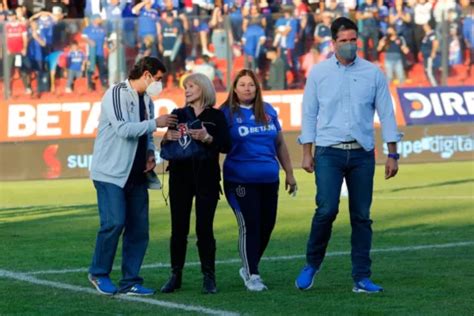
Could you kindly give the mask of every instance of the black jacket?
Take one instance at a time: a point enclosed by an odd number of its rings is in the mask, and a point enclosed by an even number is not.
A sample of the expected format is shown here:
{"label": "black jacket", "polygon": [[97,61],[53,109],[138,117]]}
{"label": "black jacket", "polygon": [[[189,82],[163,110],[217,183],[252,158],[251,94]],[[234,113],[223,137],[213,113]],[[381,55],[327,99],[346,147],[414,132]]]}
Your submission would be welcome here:
{"label": "black jacket", "polygon": [[189,180],[193,180],[197,186],[202,186],[214,188],[219,188],[220,174],[219,153],[228,153],[231,147],[231,143],[228,125],[224,114],[219,110],[212,108],[205,108],[197,118],[199,119],[213,138],[212,144],[202,144],[208,151],[208,159],[199,159],[169,160],[168,170],[170,171],[170,177],[178,177]]}

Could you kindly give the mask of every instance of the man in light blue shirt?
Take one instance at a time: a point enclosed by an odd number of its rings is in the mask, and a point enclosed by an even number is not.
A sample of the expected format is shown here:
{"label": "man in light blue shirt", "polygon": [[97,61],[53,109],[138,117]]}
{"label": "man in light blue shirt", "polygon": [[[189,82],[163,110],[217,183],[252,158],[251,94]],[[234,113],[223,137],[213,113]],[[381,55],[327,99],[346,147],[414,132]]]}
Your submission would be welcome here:
{"label": "man in light blue shirt", "polygon": [[[379,68],[356,55],[358,30],[354,22],[344,17],[340,17],[331,24],[331,34],[335,50],[335,55],[313,67],[306,83],[303,100],[302,131],[299,140],[303,147],[303,169],[310,173],[315,171],[317,188],[316,202],[317,208],[313,218],[306,254],[307,263],[296,280],[296,287],[305,290],[312,287],[314,278],[322,263],[331,234],[332,224],[338,212],[339,197],[343,180],[345,177],[349,193],[349,207],[352,230],[352,276],[354,280],[353,292],[382,292],[383,288],[370,281],[371,267],[370,251],[372,235],[370,213],[375,165],[374,146],[374,114],[376,110],[381,122],[383,139],[388,143],[389,153],[385,169],[385,178],[388,179],[396,175],[398,170],[396,144],[402,137],[398,131],[386,79]],[[316,145],[314,158],[312,152],[312,144]]]}

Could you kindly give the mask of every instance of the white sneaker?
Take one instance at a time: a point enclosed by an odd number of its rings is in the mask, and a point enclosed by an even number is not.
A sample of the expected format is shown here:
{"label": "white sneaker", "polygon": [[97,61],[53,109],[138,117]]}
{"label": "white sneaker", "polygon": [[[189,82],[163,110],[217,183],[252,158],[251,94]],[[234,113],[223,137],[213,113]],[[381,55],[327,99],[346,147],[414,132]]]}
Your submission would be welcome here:
{"label": "white sneaker", "polygon": [[245,283],[246,286],[249,291],[255,291],[257,292],[262,291],[267,289],[267,287],[263,282],[259,275],[252,274],[249,278]]}
{"label": "white sneaker", "polygon": [[214,53],[210,52],[209,50],[203,49],[202,54],[203,56],[206,55],[210,58],[211,58],[215,56]]}
{"label": "white sneaker", "polygon": [[72,89],[68,87],[65,88],[65,93],[72,93]]}
{"label": "white sneaker", "polygon": [[239,274],[240,276],[244,282],[245,284],[249,279],[249,275],[244,267],[242,267],[241,269],[240,267]]}

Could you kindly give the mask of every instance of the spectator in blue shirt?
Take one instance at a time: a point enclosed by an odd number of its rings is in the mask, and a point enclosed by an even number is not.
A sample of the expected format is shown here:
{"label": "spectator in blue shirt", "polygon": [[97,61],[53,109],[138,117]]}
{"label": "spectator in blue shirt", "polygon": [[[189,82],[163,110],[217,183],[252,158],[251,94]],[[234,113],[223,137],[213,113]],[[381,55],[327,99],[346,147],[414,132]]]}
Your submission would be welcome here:
{"label": "spectator in blue shirt", "polygon": [[237,1],[231,5],[229,9],[229,15],[228,15],[230,23],[231,31],[233,40],[238,44],[240,44],[243,34],[243,30],[242,26],[243,22],[243,18],[240,1]]}
{"label": "spectator in blue shirt", "polygon": [[245,61],[245,67],[254,70],[261,70],[260,58],[263,54],[266,37],[265,32],[266,20],[264,16],[260,14],[260,10],[257,4],[252,4],[245,8],[242,28],[244,33],[242,39],[243,49]]}
{"label": "spectator in blue shirt", "polygon": [[[398,170],[398,157],[396,143],[400,140],[401,136],[397,129],[390,93],[384,75],[376,65],[356,56],[358,29],[356,24],[348,18],[340,17],[332,23],[331,30],[335,52],[334,56],[314,66],[311,71],[304,90],[302,115],[302,130],[298,140],[303,146],[302,168],[310,173],[315,172],[317,191],[316,200],[317,208],[313,218],[306,253],[306,265],[302,270],[296,280],[296,287],[305,290],[312,287],[314,278],[323,261],[331,234],[332,226],[338,212],[341,186],[345,178],[349,194],[349,210],[352,229],[352,275],[354,282],[353,292],[382,292],[383,288],[371,282],[371,263],[370,254],[372,234],[370,214],[375,166],[374,143],[374,115],[376,110],[381,121],[383,138],[388,145],[389,154],[385,166],[385,178],[388,179],[396,175]],[[312,151],[313,143],[317,145],[313,156]]]}
{"label": "spectator in blue shirt", "polygon": [[257,25],[250,25],[247,29],[243,35],[242,39],[243,49],[246,67],[256,70],[258,65],[258,59],[263,51],[262,49],[266,39],[265,35],[264,30],[261,26]]}
{"label": "spectator in blue shirt", "polygon": [[168,74],[172,77],[173,83],[176,87],[178,84],[178,80],[177,75],[179,62],[177,58],[182,57],[178,55],[182,41],[181,25],[178,20],[174,17],[172,12],[166,12],[164,18],[161,23],[161,38],[159,48],[162,55],[165,66],[169,71],[164,75],[164,85],[166,88],[168,81]]}
{"label": "spectator in blue shirt", "polygon": [[88,43],[89,53],[88,59],[89,65],[87,71],[87,77],[88,87],[91,91],[95,90],[95,85],[92,80],[92,76],[97,66],[99,72],[99,76],[103,89],[107,89],[107,72],[104,54],[104,46],[106,38],[106,33],[105,29],[101,26],[102,22],[100,15],[93,15],[91,18],[92,23],[83,30],[82,36],[86,39]]}
{"label": "spectator in blue shirt", "polygon": [[415,60],[414,52],[416,51],[416,48],[414,36],[414,23],[413,19],[414,15],[414,11],[412,7],[407,6],[402,0],[396,0],[394,6],[389,9],[389,15],[388,20],[390,25],[394,26],[397,34],[405,39],[407,47],[408,47],[410,52],[406,55],[403,61],[405,69],[409,69],[414,64]]}
{"label": "spectator in blue shirt", "polygon": [[6,21],[8,12],[8,7],[7,3],[4,2],[0,2],[0,22],[2,22]]}
{"label": "spectator in blue shirt", "polygon": [[37,24],[38,24],[38,28],[41,34],[45,39],[46,41],[46,46],[51,47],[53,43],[53,29],[54,25],[56,22],[54,17],[52,13],[50,12],[45,11],[41,11],[30,17],[30,21],[36,20]]}
{"label": "spectator in blue shirt", "polygon": [[107,22],[107,33],[110,34],[115,31],[118,32],[122,27],[122,13],[126,6],[126,0],[102,0],[105,13],[105,18]]}
{"label": "spectator in blue shirt", "polygon": [[370,61],[378,61],[378,55],[377,50],[380,30],[379,27],[379,9],[376,3],[374,3],[374,0],[365,0],[365,2],[360,5],[357,14],[357,18],[361,23],[362,28],[361,31],[361,37],[363,44],[363,53],[365,59],[369,59],[369,41],[371,41],[371,52]]}
{"label": "spectator in blue shirt", "polygon": [[239,228],[239,253],[243,266],[239,272],[248,290],[253,291],[262,291],[267,289],[260,276],[258,266],[268,244],[276,219],[279,184],[279,162],[285,171],[285,188],[291,193],[296,193],[296,183],[287,147],[282,134],[277,113],[271,105],[263,102],[261,88],[254,72],[248,69],[243,69],[236,75],[227,99],[221,108],[227,118],[232,143],[231,150],[227,155],[223,165],[224,188],[227,200],[234,212]]}
{"label": "spectator in blue shirt", "polygon": [[281,54],[287,66],[287,69],[291,69],[294,79],[297,80],[299,76],[298,73],[299,69],[299,65],[298,56],[295,49],[295,43],[297,40],[297,34],[299,31],[299,24],[298,20],[292,17],[293,10],[290,8],[284,8],[284,16],[278,19],[275,25],[275,37],[274,46],[278,46],[281,50]]}
{"label": "spectator in blue shirt", "polygon": [[320,53],[327,58],[331,52],[331,33],[330,28],[332,20],[332,13],[326,12],[322,12],[322,22],[317,25],[315,29],[314,36],[314,41],[317,45]]}
{"label": "spectator in blue shirt", "polygon": [[438,36],[434,30],[434,26],[433,22],[428,22],[423,25],[423,28],[425,35],[422,40],[420,48],[421,53],[423,57],[423,61],[425,74],[427,78],[432,86],[438,86],[440,74],[441,60],[441,53],[439,49],[440,46]]}
{"label": "spectator in blue shirt", "polygon": [[328,4],[325,5],[324,13],[325,12],[331,13],[334,19],[343,16],[348,16],[348,10],[344,7],[344,2],[340,2],[337,0],[330,0]]}
{"label": "spectator in blue shirt", "polygon": [[152,37],[154,41],[151,47],[152,51],[150,56],[154,57],[158,57],[159,54],[158,49],[160,29],[160,20],[158,11],[152,7],[152,0],[146,0],[137,4],[133,7],[132,12],[136,15],[138,15],[138,33],[139,41],[148,36]]}
{"label": "spectator in blue shirt", "polygon": [[207,55],[213,57],[214,55],[209,51],[208,42],[209,44],[208,37],[210,29],[209,26],[209,21],[211,17],[214,6],[214,0],[192,0],[192,23],[190,28],[192,44],[192,50],[191,54],[194,58],[198,55],[197,51],[198,43],[201,48],[201,55]]}
{"label": "spectator in blue shirt", "polygon": [[56,25],[57,21],[55,16],[50,12],[45,11],[41,11],[31,16],[29,20],[31,24],[34,20],[37,25],[37,32],[40,37],[45,40],[45,45],[41,47],[41,53],[48,66],[50,74],[49,80],[46,79],[46,83],[49,81],[50,91],[55,93],[55,82],[56,70],[58,62],[59,57],[61,53],[60,51],[53,51],[53,47],[57,44],[54,41],[54,29]]}
{"label": "spectator in blue shirt", "polygon": [[28,44],[28,50],[27,54],[29,59],[31,63],[31,70],[35,71],[36,75],[37,87],[37,94],[39,97],[42,92],[49,91],[48,80],[48,73],[46,65],[44,53],[44,49],[43,49],[46,45],[46,41],[39,30],[37,22],[34,20],[30,22],[30,38]]}
{"label": "spectator in blue shirt", "polygon": [[387,34],[379,41],[378,50],[380,52],[385,52],[384,62],[386,75],[389,83],[391,83],[394,79],[394,73],[397,77],[398,83],[402,84],[405,80],[405,74],[403,64],[403,60],[404,56],[409,52],[405,39],[397,34],[393,26],[389,26],[387,29]]}
{"label": "spectator in blue shirt", "polygon": [[65,90],[66,93],[72,93],[73,89],[72,88],[74,80],[78,78],[82,77],[83,71],[85,70],[86,62],[87,61],[84,53],[81,51],[79,49],[77,41],[73,41],[71,44],[70,50],[67,56],[67,63],[68,75],[67,82]]}

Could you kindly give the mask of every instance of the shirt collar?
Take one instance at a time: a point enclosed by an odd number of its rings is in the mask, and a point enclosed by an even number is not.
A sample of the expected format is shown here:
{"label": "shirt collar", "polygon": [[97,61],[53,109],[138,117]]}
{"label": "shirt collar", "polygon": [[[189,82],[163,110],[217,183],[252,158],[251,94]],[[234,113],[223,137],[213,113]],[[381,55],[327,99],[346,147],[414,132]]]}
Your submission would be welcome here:
{"label": "shirt collar", "polygon": [[331,58],[334,63],[339,67],[349,67],[353,66],[357,63],[358,63],[359,58],[356,54],[356,58],[353,61],[353,62],[347,65],[345,65],[341,64],[337,58],[335,52]]}

